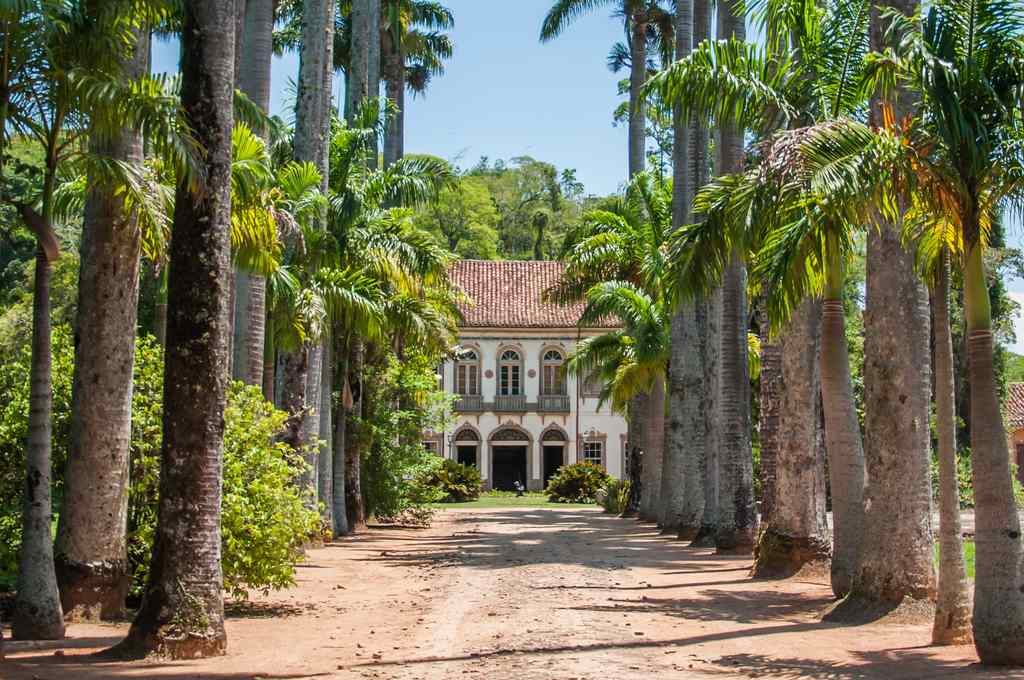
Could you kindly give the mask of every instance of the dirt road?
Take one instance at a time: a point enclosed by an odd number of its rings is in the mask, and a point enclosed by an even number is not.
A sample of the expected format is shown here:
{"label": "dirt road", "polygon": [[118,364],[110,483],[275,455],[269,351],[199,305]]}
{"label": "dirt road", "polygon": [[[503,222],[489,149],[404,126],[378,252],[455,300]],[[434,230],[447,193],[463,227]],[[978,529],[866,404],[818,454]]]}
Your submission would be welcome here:
{"label": "dirt road", "polygon": [[118,641],[125,626],[70,626],[71,639],[59,645],[34,646],[7,642],[8,660],[0,663],[0,679],[37,680],[136,678],[235,680],[260,678],[423,679],[478,678],[482,680],[705,678],[811,678],[816,680],[962,678],[1024,678],[1024,671],[985,670],[975,666],[973,648],[930,648],[928,626],[873,625],[844,628],[820,623],[820,615],[832,603],[826,579],[752,582],[747,575],[749,560],[721,557],[663,538],[651,527],[584,509],[447,510],[426,530],[380,528],[311,553],[292,590],[254,598],[250,605],[229,609],[229,656],[197,662],[113,664],[93,661],[83,655]]}

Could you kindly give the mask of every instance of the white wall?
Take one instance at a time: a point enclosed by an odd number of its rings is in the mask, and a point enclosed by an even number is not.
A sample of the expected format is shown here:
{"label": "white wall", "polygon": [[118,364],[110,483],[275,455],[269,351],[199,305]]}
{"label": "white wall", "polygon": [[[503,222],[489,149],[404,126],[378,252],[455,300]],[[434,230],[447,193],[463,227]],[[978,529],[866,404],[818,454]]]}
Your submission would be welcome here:
{"label": "white wall", "polygon": [[[459,414],[454,425],[444,434],[443,445],[445,457],[455,457],[456,448],[448,444],[448,436],[459,431],[465,424],[473,427],[481,438],[479,455],[482,475],[489,483],[490,465],[488,441],[493,433],[510,424],[526,431],[528,444],[530,488],[540,488],[543,462],[540,453],[540,437],[547,427],[555,425],[567,434],[564,459],[567,464],[580,460],[578,432],[592,436],[604,442],[606,469],[610,475],[620,478],[624,475],[623,443],[626,432],[626,421],[622,416],[611,412],[607,405],[598,410],[598,397],[577,396],[577,378],[567,374],[566,387],[570,409],[569,413],[539,413],[532,408],[525,413],[499,414],[492,412]],[[493,403],[497,392],[497,360],[499,352],[511,347],[522,353],[524,392],[528,403],[536,403],[540,392],[541,358],[547,349],[558,348],[566,357],[577,341],[576,329],[524,330],[520,329],[496,330],[465,329],[460,338],[461,347],[475,349],[481,357],[481,392],[484,403]],[[447,362],[443,368],[444,385],[448,391],[455,390],[454,362]]]}

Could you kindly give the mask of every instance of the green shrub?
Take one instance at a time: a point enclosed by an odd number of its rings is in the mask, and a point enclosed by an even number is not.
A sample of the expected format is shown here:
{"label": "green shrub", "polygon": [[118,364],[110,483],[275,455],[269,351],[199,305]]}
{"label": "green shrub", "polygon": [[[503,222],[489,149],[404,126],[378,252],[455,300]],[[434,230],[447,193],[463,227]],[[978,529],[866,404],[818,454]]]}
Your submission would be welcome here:
{"label": "green shrub", "polygon": [[442,431],[453,398],[439,389],[434,361],[419,352],[409,351],[400,362],[393,356],[374,362],[368,362],[363,382],[364,417],[356,420],[355,432],[362,442],[361,481],[367,513],[381,521],[425,525],[432,515],[431,504],[441,501],[442,495],[438,488],[422,484],[425,474],[436,466],[439,457],[423,448],[422,435],[427,430]]}
{"label": "green shrub", "polygon": [[582,462],[561,467],[549,482],[546,491],[550,501],[568,503],[591,503],[595,502],[598,492],[602,489],[607,487],[611,479],[602,468],[592,463]]}
{"label": "green shrub", "polygon": [[480,496],[482,485],[482,480],[479,472],[475,467],[462,464],[450,459],[438,460],[437,465],[423,476],[422,482],[425,486],[436,489],[443,494],[440,502],[464,502],[476,500]]}
{"label": "green shrub", "polygon": [[[226,591],[237,598],[250,591],[285,587],[294,581],[294,562],[301,557],[301,546],[319,527],[318,513],[306,507],[294,482],[304,463],[285,445],[275,440],[287,416],[264,401],[259,390],[236,384],[230,390],[225,417],[224,480],[222,506],[222,563]],[[132,409],[128,527],[128,559],[134,574],[133,594],[141,593],[147,574],[156,523],[162,429],[162,405],[163,373],[162,350],[151,337],[137,339]],[[0,393],[13,396],[0,404],[0,519],[0,584],[9,581],[15,570],[20,538],[20,518],[24,468],[24,444],[27,432],[29,349],[23,346],[12,361],[0,367]],[[71,384],[74,352],[69,328],[56,325],[53,334],[54,431],[53,436],[54,510],[59,513],[70,433]]]}
{"label": "green shrub", "polygon": [[627,508],[631,488],[631,484],[629,480],[621,480],[611,479],[602,491],[600,502],[605,511],[612,514],[622,514]]}

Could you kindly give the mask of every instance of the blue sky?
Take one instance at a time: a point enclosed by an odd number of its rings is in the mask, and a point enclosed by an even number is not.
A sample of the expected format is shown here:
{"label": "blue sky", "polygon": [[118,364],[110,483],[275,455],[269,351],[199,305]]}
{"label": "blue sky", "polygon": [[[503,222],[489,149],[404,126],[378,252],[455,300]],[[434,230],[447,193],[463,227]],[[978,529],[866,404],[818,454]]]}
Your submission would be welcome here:
{"label": "blue sky", "polygon": [[[542,45],[538,40],[540,25],[553,0],[445,0],[455,15],[455,54],[444,76],[434,81],[425,97],[407,99],[406,152],[435,154],[466,168],[485,155],[492,159],[529,155],[562,168],[574,168],[590,194],[608,194],[617,190],[626,179],[626,128],[612,125],[612,113],[621,100],[616,94],[618,77],[607,69],[605,59],[613,43],[622,39],[622,22],[611,18],[609,9],[600,9],[580,19],[558,39]],[[297,54],[274,60],[272,111],[290,120],[291,94],[298,67]],[[178,43],[163,42],[154,46],[154,71],[177,71]],[[1024,281],[1015,279],[1008,282],[1012,297],[1024,306]],[[1024,353],[1024,320],[1017,318],[1017,353]],[[1010,242],[1020,248],[1022,229],[1019,221],[1010,227]]]}
{"label": "blue sky", "polygon": [[[573,166],[590,194],[613,193],[626,178],[626,128],[612,126],[612,114],[619,101],[616,92],[617,78],[604,63],[612,43],[622,39],[622,25],[604,8],[578,20],[563,36],[542,46],[538,41],[540,26],[552,0],[446,0],[457,21],[453,32],[456,52],[444,76],[434,81],[425,97],[407,100],[407,152],[435,154],[465,167],[473,165],[482,155],[493,159],[529,155],[564,168]],[[272,111],[286,117],[299,63],[295,54],[274,61]],[[178,47],[176,42],[155,45],[154,70],[177,71]]]}

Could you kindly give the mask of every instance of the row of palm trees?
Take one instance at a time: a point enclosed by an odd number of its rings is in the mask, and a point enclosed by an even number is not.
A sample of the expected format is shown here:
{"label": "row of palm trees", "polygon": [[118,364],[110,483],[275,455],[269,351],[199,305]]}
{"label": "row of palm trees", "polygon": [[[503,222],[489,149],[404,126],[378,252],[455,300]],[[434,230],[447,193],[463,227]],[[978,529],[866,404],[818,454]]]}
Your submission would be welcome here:
{"label": "row of palm trees", "polygon": [[[39,244],[34,295],[32,390],[26,495],[13,634],[20,638],[62,638],[65,617],[122,616],[127,585],[126,523],[132,380],[140,265],[143,255],[165,284],[166,321],[156,323],[165,347],[164,411],[157,535],[143,602],[122,651],[188,657],[220,653],[225,647],[219,527],[225,393],[230,376],[264,387],[265,395],[290,414],[285,437],[307,460],[302,485],[335,535],[354,530],[365,521],[360,486],[360,449],[368,444],[360,397],[364,355],[380,362],[409,344],[439,357],[451,344],[456,298],[447,276],[448,254],[412,223],[412,212],[452,181],[449,167],[437,160],[393,154],[377,169],[380,145],[401,132],[395,106],[379,104],[368,71],[357,71],[382,33],[372,16],[394,37],[407,38],[410,85],[421,89],[452,51],[446,37],[414,35],[416,25],[451,26],[451,14],[434,3],[312,0],[302,3],[127,0],[105,3],[11,0],[0,5],[5,44],[0,123],[0,178],[5,202],[17,208]],[[84,218],[72,416],[74,434],[56,546],[51,539],[50,452],[50,345],[48,277],[60,246],[52,225]],[[268,116],[274,21],[301,14],[301,58],[294,130]],[[2,171],[12,140],[31,139],[43,149],[44,175],[39,188],[13,185]],[[353,46],[345,76],[360,96],[339,122],[331,100],[336,24],[347,22]],[[148,75],[151,33],[178,35],[182,43],[180,80]]]}
{"label": "row of palm trees", "polygon": [[[585,317],[618,316],[623,330],[584,342],[570,363],[573,371],[597,371],[606,381],[606,397],[629,410],[631,446],[644,455],[639,514],[687,540],[713,543],[721,551],[754,552],[756,575],[786,576],[810,565],[830,564],[833,590],[843,601],[829,616],[840,621],[916,602],[934,606],[936,643],[974,641],[983,662],[1022,664],[1021,536],[993,368],[993,344],[984,256],[989,230],[1006,208],[1024,205],[1024,16],[1013,2],[941,0],[922,9],[913,1],[812,2],[804,0],[718,5],[715,41],[707,2],[609,2],[635,31],[630,47],[634,63],[646,63],[641,28],[654,12],[674,12],[676,61],[658,73],[637,68],[632,82],[640,94],[629,111],[636,120],[647,97],[675,107],[674,178],[666,184],[639,171],[631,139],[629,188],[623,201],[590,213],[564,247],[565,279],[547,294],[555,300],[588,302]],[[977,572],[971,613],[963,562],[956,489],[956,451],[949,307],[951,268],[963,286],[970,361],[971,438],[976,504]],[[858,244],[867,241],[863,433],[854,401],[845,324],[846,269]],[[749,373],[751,306],[761,333],[760,445],[762,470],[770,470],[759,526],[752,486]],[[940,475],[941,557],[937,582],[932,553],[930,462],[933,370]],[[555,35],[567,21],[600,3],[561,1],[552,9],[541,36]],[[745,12],[765,35],[762,45],[744,41]],[[825,452],[834,526],[826,521]],[[708,158],[713,125],[715,155]]]}

